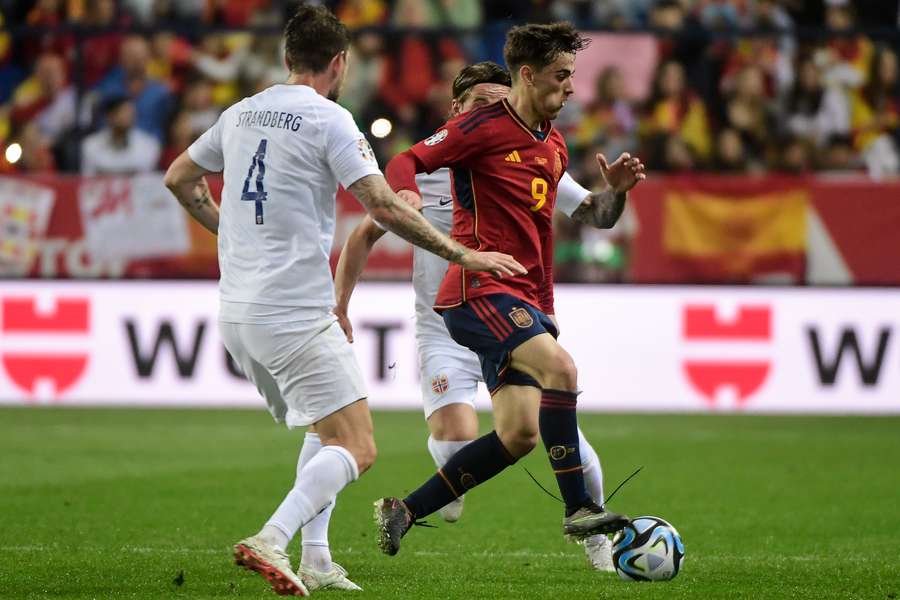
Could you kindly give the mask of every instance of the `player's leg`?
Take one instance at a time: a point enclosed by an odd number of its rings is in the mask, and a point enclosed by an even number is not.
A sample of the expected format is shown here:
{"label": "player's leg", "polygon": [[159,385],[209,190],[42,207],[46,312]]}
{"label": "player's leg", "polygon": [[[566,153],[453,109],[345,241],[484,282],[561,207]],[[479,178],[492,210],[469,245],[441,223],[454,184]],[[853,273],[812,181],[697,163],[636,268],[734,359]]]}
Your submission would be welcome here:
{"label": "player's leg", "polygon": [[[576,410],[577,398],[577,371],[571,357],[559,344],[553,335],[546,333],[531,338],[516,347],[511,353],[510,368],[538,380],[542,387],[539,414],[539,430],[561,493],[566,505],[564,524],[564,533],[579,536],[616,531],[627,523],[627,519],[620,515],[606,512],[593,501],[586,488],[580,451]],[[535,310],[532,317],[543,320],[547,317]],[[548,330],[552,330],[552,324],[547,324]]]}
{"label": "player's leg", "polygon": [[[321,573],[329,573],[335,568],[332,562],[328,534],[328,530],[332,513],[336,504],[336,497],[313,519],[301,527],[301,561],[298,573],[310,591],[317,589],[319,582],[315,575]],[[303,468],[322,446],[321,441],[315,426],[311,425],[307,431],[301,451],[297,467],[297,476],[298,480]]]}
{"label": "player's leg", "polygon": [[[582,462],[584,479],[588,492],[595,503],[602,507],[605,502],[602,467],[597,453],[579,428],[579,450]],[[583,547],[589,562],[595,570],[606,572],[614,572],[615,570],[612,559],[612,544],[610,538],[604,534],[594,534],[583,539]]]}
{"label": "player's leg", "polygon": [[[303,544],[305,559],[301,561],[301,573],[312,590],[321,588],[360,589],[346,578],[346,570],[331,562],[327,538],[329,518],[338,492],[372,464],[376,455],[372,422],[359,369],[350,347],[332,316],[316,325],[314,335],[286,361],[275,361],[276,377],[283,388],[289,392],[287,424],[304,425],[312,422],[321,448],[300,467],[294,487],[273,515],[269,522],[291,538],[300,526],[305,525]],[[310,516],[311,507],[317,507]]]}
{"label": "player's leg", "polygon": [[[460,364],[455,367],[443,367],[447,359],[441,355],[440,362],[433,360],[428,356],[421,356],[423,405],[430,434],[427,442],[427,446],[437,468],[442,468],[451,457],[477,437],[478,431],[478,421],[474,406],[477,389],[477,384],[481,377],[477,370],[462,368],[467,365]],[[455,522],[461,517],[464,495],[438,510],[441,516],[446,522]]]}
{"label": "player's leg", "polygon": [[579,426],[578,430],[579,450],[583,468],[583,475],[587,491],[595,503],[601,506],[605,504],[602,466],[596,451],[584,435]]}
{"label": "player's leg", "polygon": [[[467,490],[488,480],[516,461],[518,457],[512,454],[501,441],[496,430],[472,441],[457,452],[429,479],[405,498],[387,497],[376,502],[375,520],[378,528],[378,544],[385,553],[392,555],[399,551],[400,541],[417,519],[424,518],[462,496]],[[505,338],[499,337],[492,325],[488,324],[474,307],[467,303],[444,313],[444,319],[454,340],[479,354],[483,375],[490,391],[499,386],[500,364],[508,353],[504,345]],[[535,428],[532,438],[537,435]]]}
{"label": "player's leg", "polygon": [[[279,531],[267,531],[266,526],[256,535],[240,540],[234,547],[234,558],[237,565],[259,573],[269,582],[277,593],[307,595],[308,591],[300,578],[294,573],[283,545],[278,545],[272,535],[281,535]],[[270,411],[277,421],[283,421],[287,412],[287,407],[282,397],[276,381],[264,366],[251,357],[246,344],[247,326],[243,324],[220,323],[219,326],[224,344],[233,359],[266,400]]]}
{"label": "player's leg", "polygon": [[[301,529],[302,541],[301,563],[297,573],[310,591],[325,589],[362,590],[359,586],[349,579],[347,571],[340,565],[331,560],[328,532],[331,515],[337,501],[335,493],[328,505]],[[368,453],[372,457],[366,461],[370,465],[374,457],[375,449],[372,437],[372,424],[365,400],[361,400],[326,417],[315,424],[313,428],[321,448],[320,453],[334,447],[346,448],[357,458]],[[299,470],[295,489],[315,484],[320,473],[316,473],[316,465],[304,464]],[[367,467],[362,462],[359,467]]]}

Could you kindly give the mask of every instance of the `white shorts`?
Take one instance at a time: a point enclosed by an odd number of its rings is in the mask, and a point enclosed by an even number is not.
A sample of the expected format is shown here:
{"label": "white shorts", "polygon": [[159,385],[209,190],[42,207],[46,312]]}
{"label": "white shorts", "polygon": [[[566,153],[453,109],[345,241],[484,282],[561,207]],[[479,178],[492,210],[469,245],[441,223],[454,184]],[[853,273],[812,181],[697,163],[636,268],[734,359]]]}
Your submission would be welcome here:
{"label": "white shorts", "polygon": [[424,412],[426,420],[438,409],[450,404],[461,403],[474,407],[478,389],[478,383],[482,381],[482,374],[479,361],[475,354],[451,341],[450,344],[430,344],[420,349],[419,356],[421,386]]}
{"label": "white shorts", "polygon": [[310,321],[257,324],[218,322],[226,349],[267,402],[269,410],[277,422],[284,422],[290,428],[306,426],[316,422],[354,402],[367,396],[361,372],[351,347],[333,315],[321,319]]}

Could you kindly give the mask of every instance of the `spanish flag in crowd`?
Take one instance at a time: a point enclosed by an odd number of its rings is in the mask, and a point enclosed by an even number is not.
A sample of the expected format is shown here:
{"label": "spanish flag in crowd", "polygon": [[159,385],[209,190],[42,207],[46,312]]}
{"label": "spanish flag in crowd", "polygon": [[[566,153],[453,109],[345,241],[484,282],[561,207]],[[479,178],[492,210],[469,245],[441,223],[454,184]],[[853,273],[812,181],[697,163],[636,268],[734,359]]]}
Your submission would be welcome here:
{"label": "spanish flag in crowd", "polygon": [[800,180],[710,177],[670,178],[659,185],[642,185],[643,189],[635,191],[633,207],[638,217],[638,230],[630,269],[633,280],[640,282],[791,283],[803,283],[805,279],[807,242],[807,223],[810,207],[810,193]]}

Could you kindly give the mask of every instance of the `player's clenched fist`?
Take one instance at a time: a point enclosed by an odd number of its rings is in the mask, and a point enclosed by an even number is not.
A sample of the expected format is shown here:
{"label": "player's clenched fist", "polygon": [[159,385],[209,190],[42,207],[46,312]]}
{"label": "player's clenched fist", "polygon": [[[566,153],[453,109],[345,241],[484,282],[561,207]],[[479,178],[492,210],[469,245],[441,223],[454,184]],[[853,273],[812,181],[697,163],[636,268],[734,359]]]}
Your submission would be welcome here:
{"label": "player's clenched fist", "polygon": [[509,276],[522,275],[527,274],[528,271],[517,261],[511,256],[503,253],[495,252],[481,252],[474,251],[464,254],[458,263],[467,270],[488,272],[496,277],[501,278]]}
{"label": "player's clenched fist", "polygon": [[622,154],[614,163],[608,164],[606,158],[602,153],[598,153],[596,157],[603,176],[608,185],[617,193],[626,192],[636,185],[639,181],[646,179],[645,167],[638,157],[633,157],[627,152]]}

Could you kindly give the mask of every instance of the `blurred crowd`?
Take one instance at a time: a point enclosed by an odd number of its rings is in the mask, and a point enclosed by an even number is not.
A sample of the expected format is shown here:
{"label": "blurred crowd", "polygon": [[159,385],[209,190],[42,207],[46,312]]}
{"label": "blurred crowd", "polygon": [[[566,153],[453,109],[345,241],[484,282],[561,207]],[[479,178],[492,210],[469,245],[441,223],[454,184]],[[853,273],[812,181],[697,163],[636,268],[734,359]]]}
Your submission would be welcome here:
{"label": "blurred crowd", "polygon": [[[615,60],[601,67],[590,80],[576,78],[576,85],[590,88],[589,100],[569,102],[558,123],[570,145],[570,172],[586,185],[597,182],[596,153],[638,152],[653,172],[802,173],[865,173],[874,178],[896,177],[900,171],[900,101],[897,54],[900,37],[897,2],[854,0],[463,0],[334,0],[325,2],[354,32],[350,74],[341,101],[373,137],[380,163],[440,126],[448,113],[450,82],[465,63],[485,59],[502,60],[503,35],[512,22],[568,19],[599,36],[645,36],[655,48],[651,54],[634,59],[648,80],[643,94],[634,94],[632,65]],[[276,0],[0,0],[0,149],[0,172],[131,173],[163,169],[233,102],[286,78],[279,30],[296,3]],[[626,259],[605,238],[600,280]]]}

